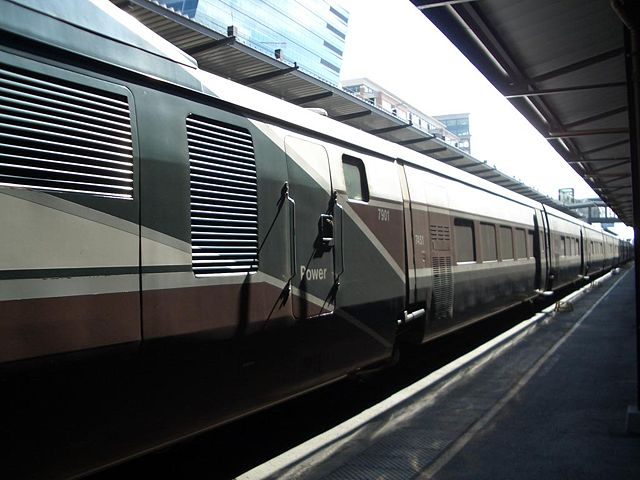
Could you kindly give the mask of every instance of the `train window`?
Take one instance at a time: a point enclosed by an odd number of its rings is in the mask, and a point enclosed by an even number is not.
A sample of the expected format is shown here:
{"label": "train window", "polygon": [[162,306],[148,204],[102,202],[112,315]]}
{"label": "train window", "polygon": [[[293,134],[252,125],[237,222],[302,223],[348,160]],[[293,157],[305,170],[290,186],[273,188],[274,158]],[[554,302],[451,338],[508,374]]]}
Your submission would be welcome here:
{"label": "train window", "polygon": [[369,202],[369,194],[365,168],[361,159],[347,155],[343,155],[343,169],[347,195],[349,199],[357,200],[365,202]]}
{"label": "train window", "polygon": [[186,120],[190,173],[190,191],[192,270],[197,277],[228,273],[246,273],[258,270],[258,200],[256,166],[251,132],[244,128],[191,114]]}
{"label": "train window", "polygon": [[481,223],[481,241],[483,256],[483,261],[497,261],[497,253],[496,232],[495,225],[485,223]]}
{"label": "train window", "polygon": [[534,243],[534,231],[532,230],[528,230],[527,241],[527,251],[529,258],[533,258],[534,256],[534,251],[533,247]]}
{"label": "train window", "polygon": [[520,259],[527,258],[526,245],[527,240],[525,230],[517,227],[514,231],[514,240],[515,254],[516,258]]}
{"label": "train window", "polygon": [[575,239],[575,255],[579,255],[580,253],[580,249],[579,240],[577,239]]}
{"label": "train window", "polygon": [[568,252],[567,251],[567,240],[565,236],[561,236],[560,239],[559,251],[561,255],[566,256],[567,256]]}
{"label": "train window", "polygon": [[513,259],[514,257],[513,245],[512,228],[505,226],[500,226],[500,252],[502,260]]}
{"label": "train window", "polygon": [[455,248],[457,263],[476,262],[475,237],[474,226],[472,221],[455,217],[454,222]]}
{"label": "train window", "polygon": [[90,86],[93,81],[80,84],[42,74],[36,75],[26,70],[2,65],[0,71],[3,81],[3,98],[13,98],[0,107],[4,121],[9,121],[8,128],[3,135],[2,162],[0,166],[0,186],[5,186],[62,193],[85,194],[122,199],[133,199],[133,141],[130,106],[126,92],[112,85],[105,85],[103,89]]}

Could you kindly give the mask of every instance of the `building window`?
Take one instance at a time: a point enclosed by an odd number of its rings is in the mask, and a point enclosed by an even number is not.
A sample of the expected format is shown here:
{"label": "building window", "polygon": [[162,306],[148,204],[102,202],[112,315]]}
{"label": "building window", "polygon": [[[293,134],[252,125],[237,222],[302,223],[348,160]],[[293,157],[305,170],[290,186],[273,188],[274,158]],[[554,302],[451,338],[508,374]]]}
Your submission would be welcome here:
{"label": "building window", "polygon": [[364,165],[361,159],[343,154],[343,169],[347,195],[349,199],[367,202],[369,201],[369,193]]}
{"label": "building window", "polygon": [[475,239],[474,226],[472,221],[464,219],[456,218],[454,220],[455,250],[456,252],[457,263],[474,262],[476,261]]}
{"label": "building window", "polygon": [[501,237],[500,248],[501,258],[504,260],[514,258],[513,247],[513,242],[512,231],[510,227],[504,226],[500,226],[500,239]]}
{"label": "building window", "polygon": [[343,55],[343,51],[333,45],[325,40],[324,43],[323,41],[325,47],[329,49],[338,55],[341,56]]}
{"label": "building window", "polygon": [[343,39],[347,38],[346,37],[345,34],[330,24],[328,22],[326,25],[326,28],[335,34],[339,37]]}
{"label": "building window", "polygon": [[485,223],[481,223],[481,240],[483,255],[483,261],[496,261],[497,259],[496,231],[494,225]]}
{"label": "building window", "polygon": [[348,17],[343,14],[335,9],[334,7],[330,6],[330,12],[332,13],[342,20],[345,24],[348,23]]}
{"label": "building window", "polygon": [[320,63],[330,69],[338,73],[340,72],[340,69],[336,66],[322,58]]}
{"label": "building window", "polygon": [[514,240],[515,254],[516,258],[520,259],[527,258],[526,246],[527,240],[525,230],[521,228],[516,228],[514,231]]}

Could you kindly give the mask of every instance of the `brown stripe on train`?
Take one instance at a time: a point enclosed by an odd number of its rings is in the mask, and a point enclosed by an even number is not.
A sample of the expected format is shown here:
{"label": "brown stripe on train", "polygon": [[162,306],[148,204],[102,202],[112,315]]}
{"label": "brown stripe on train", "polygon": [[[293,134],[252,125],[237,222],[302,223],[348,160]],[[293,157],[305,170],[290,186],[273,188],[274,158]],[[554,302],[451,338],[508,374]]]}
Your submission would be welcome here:
{"label": "brown stripe on train", "polygon": [[143,292],[144,318],[144,338],[154,338],[201,332],[209,332],[218,336],[240,335],[257,331],[269,325],[274,326],[283,321],[291,321],[291,298],[283,296],[284,290],[267,283],[246,283],[237,284],[169,289],[147,291]]}
{"label": "brown stripe on train", "polygon": [[140,313],[138,292],[126,292],[109,294],[0,301],[0,337],[2,341],[0,352],[0,362],[5,362],[52,354],[93,348],[140,340]]}
{"label": "brown stripe on train", "polygon": [[[18,300],[0,302],[0,336],[3,340],[3,347],[0,351],[0,363],[59,353],[88,349],[140,340],[139,292],[121,293]],[[241,284],[195,287],[146,291],[142,294],[144,309],[144,337],[148,339],[194,333],[207,332],[219,337],[226,337],[258,331],[266,327],[292,322],[291,301],[303,301],[297,296],[283,297],[284,290],[266,283],[247,283]],[[310,303],[309,314],[328,313],[326,309]]]}

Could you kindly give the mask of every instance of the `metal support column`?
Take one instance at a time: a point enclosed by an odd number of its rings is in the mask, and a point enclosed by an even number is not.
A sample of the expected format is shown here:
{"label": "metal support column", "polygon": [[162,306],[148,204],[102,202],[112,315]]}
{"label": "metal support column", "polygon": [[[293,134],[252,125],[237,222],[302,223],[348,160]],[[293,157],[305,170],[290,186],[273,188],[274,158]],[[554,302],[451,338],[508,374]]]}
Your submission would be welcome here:
{"label": "metal support column", "polygon": [[632,182],[633,206],[634,236],[636,306],[636,350],[637,362],[636,366],[637,384],[636,404],[629,407],[627,414],[627,432],[640,434],[640,289],[640,160],[638,156],[640,140],[640,21],[640,7],[632,2],[624,2],[620,0],[611,0],[611,5],[622,21],[625,27],[624,34],[626,73],[627,77],[630,147]]}

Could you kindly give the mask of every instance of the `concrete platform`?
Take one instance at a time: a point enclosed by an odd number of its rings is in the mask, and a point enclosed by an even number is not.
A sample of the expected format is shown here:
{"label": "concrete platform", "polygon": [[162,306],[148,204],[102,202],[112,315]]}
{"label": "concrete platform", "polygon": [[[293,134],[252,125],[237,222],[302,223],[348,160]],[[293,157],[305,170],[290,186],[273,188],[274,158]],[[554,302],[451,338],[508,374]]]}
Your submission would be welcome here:
{"label": "concrete platform", "polygon": [[640,478],[640,436],[626,433],[627,406],[636,404],[636,375],[634,277],[632,268],[627,268],[574,295],[567,311],[555,312],[550,309],[515,328],[360,415],[265,464],[242,475],[241,480],[272,479],[499,479]]}

